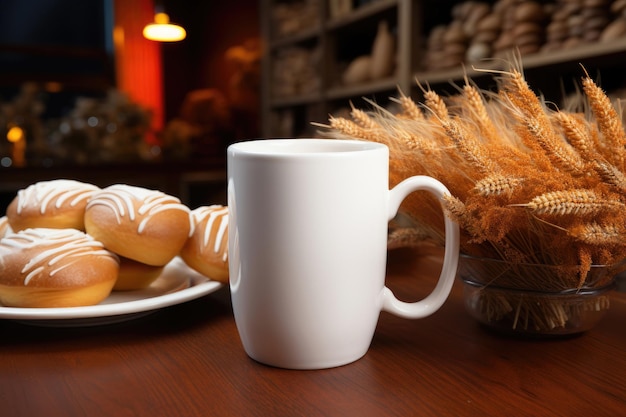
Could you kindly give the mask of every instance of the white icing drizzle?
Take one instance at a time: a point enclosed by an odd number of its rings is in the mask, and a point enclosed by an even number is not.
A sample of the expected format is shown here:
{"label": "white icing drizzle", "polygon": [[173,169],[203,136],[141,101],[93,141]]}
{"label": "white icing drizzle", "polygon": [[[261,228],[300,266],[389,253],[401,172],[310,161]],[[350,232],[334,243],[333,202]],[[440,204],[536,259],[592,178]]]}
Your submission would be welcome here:
{"label": "white icing drizzle", "polygon": [[0,239],[5,236],[13,232],[8,222],[8,218],[6,216],[2,216],[1,218],[0,216]]}
{"label": "white icing drizzle", "polygon": [[[192,222],[194,227],[208,217],[202,236],[202,248],[208,247],[210,238],[211,232],[218,221],[219,221],[214,243],[213,248],[214,253],[219,253],[222,246],[223,241],[226,236],[229,217],[228,212],[228,208],[218,205],[211,205],[213,206],[200,207],[192,212],[195,221]],[[226,262],[228,258],[228,254],[225,250],[221,259]]]}
{"label": "white icing drizzle", "polygon": [[97,186],[90,184],[72,180],[54,180],[50,181],[42,181],[31,185],[24,189],[18,191],[17,198],[17,213],[21,214],[24,209],[28,206],[40,207],[40,214],[45,214],[46,210],[50,207],[50,203],[55,200],[54,207],[59,208],[68,200],[70,200],[69,206],[73,207],[83,200],[87,200],[95,191],[100,190]]}
{"label": "white icing drizzle", "polygon": [[38,228],[36,229],[27,229],[10,235],[0,240],[0,245],[19,250],[27,250],[36,247],[46,248],[27,262],[20,272],[25,275],[24,282],[25,287],[43,272],[46,267],[57,266],[48,273],[51,276],[79,261],[82,256],[94,256],[103,257],[117,263],[115,255],[104,249],[103,245],[88,235],[75,229],[52,229]]}
{"label": "white icing drizzle", "polygon": [[[108,187],[93,195],[87,205],[87,209],[96,205],[102,205],[111,209],[115,215],[117,223],[121,224],[122,219],[128,213],[129,221],[135,221],[137,216],[143,216],[137,228],[137,233],[141,234],[145,229],[148,222],[152,219],[154,215],[167,210],[179,210],[189,212],[189,208],[182,204],[179,199],[156,190],[150,190],[143,188],[121,184]],[[135,211],[135,201],[139,201],[142,204]]]}

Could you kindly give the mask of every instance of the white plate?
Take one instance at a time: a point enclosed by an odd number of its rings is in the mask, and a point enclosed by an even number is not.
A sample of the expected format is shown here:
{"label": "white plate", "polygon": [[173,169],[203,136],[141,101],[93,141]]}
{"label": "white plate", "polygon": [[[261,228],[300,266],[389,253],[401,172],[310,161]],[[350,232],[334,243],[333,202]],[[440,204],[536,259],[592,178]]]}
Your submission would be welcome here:
{"label": "white plate", "polygon": [[146,289],[131,291],[115,291],[106,299],[97,305],[89,306],[62,308],[21,308],[0,306],[0,319],[11,319],[34,325],[63,327],[88,326],[115,323],[132,319],[146,315],[159,309],[189,301],[213,292],[222,287],[222,283],[211,280],[188,267],[178,256],[166,266],[160,276]]}

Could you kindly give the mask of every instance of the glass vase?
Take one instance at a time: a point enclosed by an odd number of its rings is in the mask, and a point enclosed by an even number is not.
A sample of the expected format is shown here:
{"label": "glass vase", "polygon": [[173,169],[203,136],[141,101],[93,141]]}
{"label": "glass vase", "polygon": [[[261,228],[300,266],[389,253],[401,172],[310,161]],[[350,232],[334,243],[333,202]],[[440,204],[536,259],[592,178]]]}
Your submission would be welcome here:
{"label": "glass vase", "polygon": [[562,336],[578,334],[592,329],[602,318],[610,307],[609,292],[615,288],[615,276],[626,268],[626,261],[613,265],[596,265],[592,266],[584,281],[580,283],[578,266],[563,266],[507,262],[500,260],[461,255],[458,275],[464,286],[464,301],[467,311],[480,323],[501,333],[528,336]]}

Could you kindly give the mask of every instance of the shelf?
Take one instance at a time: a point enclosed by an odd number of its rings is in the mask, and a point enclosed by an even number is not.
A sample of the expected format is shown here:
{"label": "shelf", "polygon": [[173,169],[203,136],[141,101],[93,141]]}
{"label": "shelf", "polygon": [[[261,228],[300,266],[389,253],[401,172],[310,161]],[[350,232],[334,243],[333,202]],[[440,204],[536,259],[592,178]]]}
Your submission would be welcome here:
{"label": "shelf", "polygon": [[327,22],[326,27],[327,29],[332,30],[347,26],[362,20],[390,10],[398,5],[398,0],[376,0],[359,7],[346,15],[331,19]]}
{"label": "shelf", "polygon": [[286,97],[281,97],[273,98],[270,103],[270,106],[274,108],[288,107],[295,106],[299,106],[317,103],[322,99],[322,95],[318,92],[314,93],[310,93]]}
{"label": "shelf", "polygon": [[583,45],[567,50],[554,51],[549,54],[536,54],[523,59],[524,68],[534,68],[554,65],[556,64],[567,63],[592,59],[605,58],[609,59],[616,55],[621,55],[626,54],[626,38],[622,38],[611,42],[598,43]]}
{"label": "shelf", "polygon": [[364,96],[382,92],[395,90],[396,92],[398,88],[397,77],[391,77],[362,84],[350,86],[340,86],[329,89],[326,94],[327,99],[333,100],[344,99],[354,97]]}
{"label": "shelf", "polygon": [[[611,42],[597,43],[582,45],[574,48],[530,55],[522,57],[522,67],[524,71],[563,65],[570,65],[574,63],[584,63],[584,61],[593,60],[613,61],[618,57],[626,58],[626,37]],[[413,77],[421,83],[437,84],[461,80],[465,77],[476,78],[488,75],[489,70],[500,71],[510,67],[509,63],[501,59],[492,59],[477,63],[468,64],[464,67],[460,67],[432,72],[417,72]]]}
{"label": "shelf", "polygon": [[287,36],[286,35],[271,41],[269,45],[270,49],[276,49],[300,43],[304,43],[310,41],[315,41],[315,39],[319,38],[321,33],[321,25],[316,25],[316,26],[309,28],[303,30],[295,34]]}
{"label": "shelf", "polygon": [[[352,86],[340,86],[331,88],[327,90],[324,96],[326,100],[334,100],[347,99],[353,97],[360,97],[387,91],[398,91],[398,86],[396,76]],[[308,105],[317,103],[321,101],[323,97],[321,93],[313,93],[309,94],[304,94],[291,97],[283,97],[271,99],[270,107],[277,109],[287,107]]]}
{"label": "shelf", "polygon": [[[264,79],[268,85],[263,89],[262,110],[264,123],[263,130],[265,136],[272,137],[283,129],[281,116],[285,110],[293,110],[293,135],[297,135],[301,129],[306,129],[311,121],[324,121],[331,109],[362,99],[386,100],[400,90],[410,94],[415,40],[415,31],[412,22],[416,21],[418,7],[414,5],[415,0],[373,0],[339,16],[329,17],[328,0],[319,0],[319,25],[291,35],[273,37],[272,31],[271,12],[275,5],[294,5],[308,0],[261,0],[262,7],[264,35],[268,50],[263,59]],[[394,75],[356,85],[341,85],[341,76],[349,64],[359,56],[370,54],[381,21],[386,21],[395,36],[397,61]],[[272,89],[287,86],[275,80],[273,69],[279,63],[281,48],[294,46],[313,46],[319,60],[309,67],[318,73],[320,90],[313,93],[297,94],[286,96],[275,96],[273,92],[291,92],[286,89]]]}
{"label": "shelf", "polygon": [[[419,84],[454,93],[466,77],[487,90],[493,86],[494,75],[516,66],[522,70],[527,80],[543,95],[557,102],[577,88],[576,84],[587,70],[592,78],[603,74],[603,87],[618,89],[626,87],[626,37],[609,42],[598,42],[575,47],[519,57],[512,52],[507,58],[493,58],[448,69],[433,71],[419,71],[419,64],[427,52],[425,48],[429,33],[434,26],[447,22],[454,6],[461,2],[457,0],[374,0],[340,16],[328,18],[328,0],[319,0],[319,25],[291,36],[275,39],[271,39],[271,22],[266,21],[265,38],[270,49],[296,45],[308,46],[314,44],[320,51],[318,72],[320,92],[284,97],[270,97],[268,91],[264,91],[263,111],[265,124],[264,131],[267,136],[272,136],[272,115],[291,108],[305,115],[297,120],[294,126],[299,126],[305,118],[324,117],[334,109],[364,99],[371,99],[380,103],[400,93],[418,98],[420,94]],[[377,26],[381,20],[387,21],[396,38],[396,74],[384,79],[348,86],[339,84],[346,67],[358,57],[369,53]],[[267,17],[272,6],[279,3],[288,4],[296,0],[261,0]],[[264,60],[267,75],[276,54],[269,53]]]}

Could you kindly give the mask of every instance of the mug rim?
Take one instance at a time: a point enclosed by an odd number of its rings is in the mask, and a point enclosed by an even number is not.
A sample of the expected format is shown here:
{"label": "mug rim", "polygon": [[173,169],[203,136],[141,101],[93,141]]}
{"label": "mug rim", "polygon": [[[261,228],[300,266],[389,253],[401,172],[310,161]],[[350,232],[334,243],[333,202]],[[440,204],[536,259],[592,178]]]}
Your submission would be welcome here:
{"label": "mug rim", "polygon": [[341,155],[384,150],[389,149],[386,145],[378,142],[350,139],[297,138],[285,138],[283,139],[260,139],[238,142],[230,145],[228,148],[229,153],[234,154],[278,157],[283,156],[287,157],[302,156],[310,157],[313,156],[319,156],[328,157],[332,155]]}

